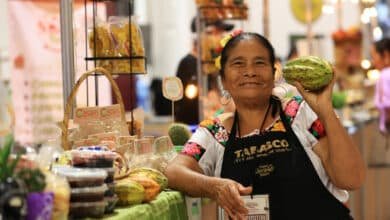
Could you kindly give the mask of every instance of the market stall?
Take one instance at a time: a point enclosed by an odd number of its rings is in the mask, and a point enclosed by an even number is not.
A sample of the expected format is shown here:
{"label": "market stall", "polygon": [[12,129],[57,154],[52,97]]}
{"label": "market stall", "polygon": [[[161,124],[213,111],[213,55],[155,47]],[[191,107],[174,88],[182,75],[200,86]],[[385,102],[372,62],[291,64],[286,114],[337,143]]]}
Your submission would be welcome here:
{"label": "market stall", "polygon": [[[63,101],[64,111],[60,121],[52,131],[61,133],[56,140],[43,141],[37,153],[33,152],[32,147],[15,144],[8,128],[4,130],[0,128],[0,218],[8,219],[17,218],[38,219],[100,218],[113,220],[130,219],[186,219],[217,215],[217,206],[203,199],[186,197],[183,193],[169,189],[167,179],[163,174],[166,166],[181,150],[192,134],[188,125],[176,123],[174,118],[164,121],[163,125],[145,129],[145,119],[135,117],[132,106],[134,102],[133,84],[127,83],[124,91],[118,84],[120,77],[134,83],[135,75],[148,75],[146,49],[140,26],[132,15],[134,1],[128,0],[128,16],[104,15],[102,20],[98,15],[101,7],[106,11],[105,4],[116,4],[116,1],[86,0],[80,6],[85,13],[82,17],[83,28],[81,34],[85,42],[80,53],[76,53],[73,25],[73,1],[61,0],[61,32],[63,87],[63,100],[56,95],[56,100]],[[338,30],[328,36],[334,43],[334,63],[341,76],[333,95],[333,104],[345,128],[360,146],[360,151],[368,164],[370,180],[367,187],[353,193],[348,203],[356,219],[368,219],[386,216],[386,211],[381,207],[377,214],[367,210],[374,209],[373,204],[386,204],[387,199],[381,197],[372,179],[383,179],[387,180],[390,155],[381,138],[375,130],[378,115],[371,99],[375,83],[375,73],[362,62],[367,48],[364,31],[358,28],[342,29],[340,23],[342,10],[339,10]],[[217,21],[236,22],[237,27],[244,27],[243,22],[252,17],[249,1],[198,1],[196,5],[196,24],[199,55],[197,59],[198,95],[203,97],[209,89],[207,85],[212,83],[205,79],[211,75],[216,76],[218,71],[214,64],[218,54],[220,41],[225,35],[212,35],[206,32],[206,26]],[[320,17],[323,5],[316,1],[291,1],[292,8],[305,26],[308,41],[300,49],[312,53],[314,20]],[[197,110],[200,116],[222,113],[218,102],[203,102]],[[270,32],[270,1],[263,1],[263,30],[265,36],[271,37]],[[13,125],[17,117],[10,106],[7,112],[7,123]],[[14,69],[27,71],[22,60],[16,57]],[[283,88],[283,83],[281,88],[284,97],[291,96],[295,91]],[[99,97],[103,96],[111,98],[111,93],[116,104],[108,104]],[[324,75],[331,72],[327,63],[321,59],[321,68],[328,70]],[[75,63],[83,63],[83,68],[76,73]],[[24,147],[25,155],[11,154],[11,150],[16,153]],[[44,130],[36,130],[35,133],[44,136]],[[34,114],[51,109],[40,108]],[[172,98],[172,107],[174,112],[174,102],[180,98]],[[19,120],[18,129],[23,129],[23,124]],[[42,84],[34,84],[36,92]],[[363,4],[366,9],[373,5]],[[178,93],[183,96],[183,87]],[[27,109],[18,107],[18,112]],[[126,102],[130,107],[126,112]],[[381,148],[372,148],[372,144]]]}

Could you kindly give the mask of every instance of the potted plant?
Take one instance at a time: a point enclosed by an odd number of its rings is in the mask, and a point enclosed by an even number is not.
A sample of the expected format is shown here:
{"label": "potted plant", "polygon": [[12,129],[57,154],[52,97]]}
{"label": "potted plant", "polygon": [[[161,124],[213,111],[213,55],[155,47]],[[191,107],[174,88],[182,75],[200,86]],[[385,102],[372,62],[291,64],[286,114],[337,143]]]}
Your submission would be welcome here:
{"label": "potted plant", "polygon": [[17,155],[15,160],[10,158],[11,154],[11,150],[14,143],[13,135],[9,135],[5,137],[4,145],[0,147],[0,216],[4,219],[24,219],[27,212],[25,202],[25,189],[21,181],[15,177],[15,168],[21,155]]}
{"label": "potted plant", "polygon": [[37,219],[46,220],[51,220],[53,206],[54,194],[53,192],[44,192],[44,190],[46,185],[45,176],[42,171],[38,168],[26,167],[19,170],[16,175],[25,185],[28,192],[27,197],[27,220],[33,220]]}

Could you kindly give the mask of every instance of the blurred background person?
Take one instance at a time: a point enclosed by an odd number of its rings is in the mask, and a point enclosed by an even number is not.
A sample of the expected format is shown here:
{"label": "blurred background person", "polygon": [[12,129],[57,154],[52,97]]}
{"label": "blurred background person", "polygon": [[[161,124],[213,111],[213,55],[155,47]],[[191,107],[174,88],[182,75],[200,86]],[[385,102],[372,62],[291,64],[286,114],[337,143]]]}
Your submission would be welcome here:
{"label": "blurred background person", "polygon": [[[193,34],[193,41],[191,51],[180,60],[177,70],[176,75],[178,77],[182,80],[183,86],[184,91],[190,87],[194,86],[199,87],[198,83],[197,74],[197,59],[199,55],[198,46],[196,20],[197,19],[193,18],[190,27],[191,31]],[[200,119],[199,118],[198,107],[199,109],[199,96],[197,92],[194,97],[184,95],[183,98],[175,103],[175,119],[176,121],[192,125],[198,124]],[[234,25],[225,23],[221,21],[214,21],[216,22],[206,23],[206,27],[205,30],[207,34],[212,35],[221,35],[225,32],[233,29]]]}
{"label": "blurred background person", "polygon": [[380,76],[376,86],[375,97],[375,104],[378,109],[380,113],[380,117],[379,126],[381,133],[388,136],[390,129],[390,38],[385,38],[381,40],[374,43],[371,49],[372,62],[375,68],[380,71]]}

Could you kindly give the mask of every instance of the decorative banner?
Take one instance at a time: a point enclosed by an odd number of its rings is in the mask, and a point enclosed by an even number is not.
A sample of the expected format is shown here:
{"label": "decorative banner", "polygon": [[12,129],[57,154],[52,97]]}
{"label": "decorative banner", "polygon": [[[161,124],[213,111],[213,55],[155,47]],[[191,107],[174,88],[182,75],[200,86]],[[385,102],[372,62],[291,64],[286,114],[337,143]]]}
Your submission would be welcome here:
{"label": "decorative banner", "polygon": [[[306,1],[308,0],[291,0],[290,3],[291,9],[294,16],[297,20],[305,24],[308,23],[307,16],[307,8]],[[322,0],[310,0],[311,2],[311,13],[311,22],[313,22],[317,20],[320,16],[322,12],[322,8],[323,2]]]}
{"label": "decorative banner", "polygon": [[177,101],[183,98],[183,89],[182,80],[181,82],[180,78],[176,77],[172,76],[174,77],[165,77],[163,80],[163,96],[168,99],[172,101]]}
{"label": "decorative banner", "polygon": [[[56,124],[63,119],[63,100],[62,89],[60,24],[59,5],[58,1],[8,1],[8,26],[11,27],[9,33],[9,39],[13,39],[9,47],[12,100],[15,113],[15,121],[14,134],[17,141],[22,144],[31,144],[42,143],[50,139],[59,138],[61,131]],[[80,73],[85,72],[85,64],[84,59],[85,55],[84,14],[84,4],[75,4],[74,19],[75,25],[76,75],[78,79]],[[99,79],[99,104],[104,105],[111,105],[111,97],[110,88],[107,80],[102,84]],[[86,99],[86,89],[81,89],[80,95],[85,95],[76,101],[78,106],[83,105]],[[89,89],[94,91],[94,80],[89,80]],[[92,16],[92,4],[88,4],[88,14]],[[100,11],[105,11],[105,7],[99,7],[98,14],[101,15]],[[94,97],[94,92],[90,91],[89,95]]]}
{"label": "decorative banner", "polygon": [[49,2],[41,3],[30,1],[9,1],[8,4],[9,27],[12,27],[9,32],[12,42],[9,47],[12,100],[16,117],[15,122],[14,134],[17,141],[23,144],[28,144],[41,143],[51,138],[55,138],[60,134],[60,130],[56,127],[55,123],[61,120],[63,115],[63,107],[61,65],[60,31],[59,12],[56,8],[57,2]]}

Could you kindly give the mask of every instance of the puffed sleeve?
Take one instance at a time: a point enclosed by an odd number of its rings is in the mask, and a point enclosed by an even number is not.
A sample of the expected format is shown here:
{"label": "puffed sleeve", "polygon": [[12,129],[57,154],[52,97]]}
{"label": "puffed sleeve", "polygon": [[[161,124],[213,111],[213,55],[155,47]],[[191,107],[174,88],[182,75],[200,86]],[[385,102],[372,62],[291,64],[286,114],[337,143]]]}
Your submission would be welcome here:
{"label": "puffed sleeve", "polygon": [[[220,156],[222,144],[214,137],[221,132],[217,132],[221,130],[217,124],[217,122],[212,120],[207,120],[203,121],[195,132],[185,145],[181,153],[182,154],[192,157],[198,161],[199,165],[202,169],[205,174],[211,176],[215,175],[217,163]],[[228,137],[223,136],[224,139]]]}
{"label": "puffed sleeve", "polygon": [[316,114],[304,100],[300,97],[294,97],[286,103],[284,111],[292,126],[300,128],[296,129],[301,133],[299,135],[303,136],[310,145],[313,146],[317,143],[320,138],[325,136],[326,134],[325,130],[323,125]]}

